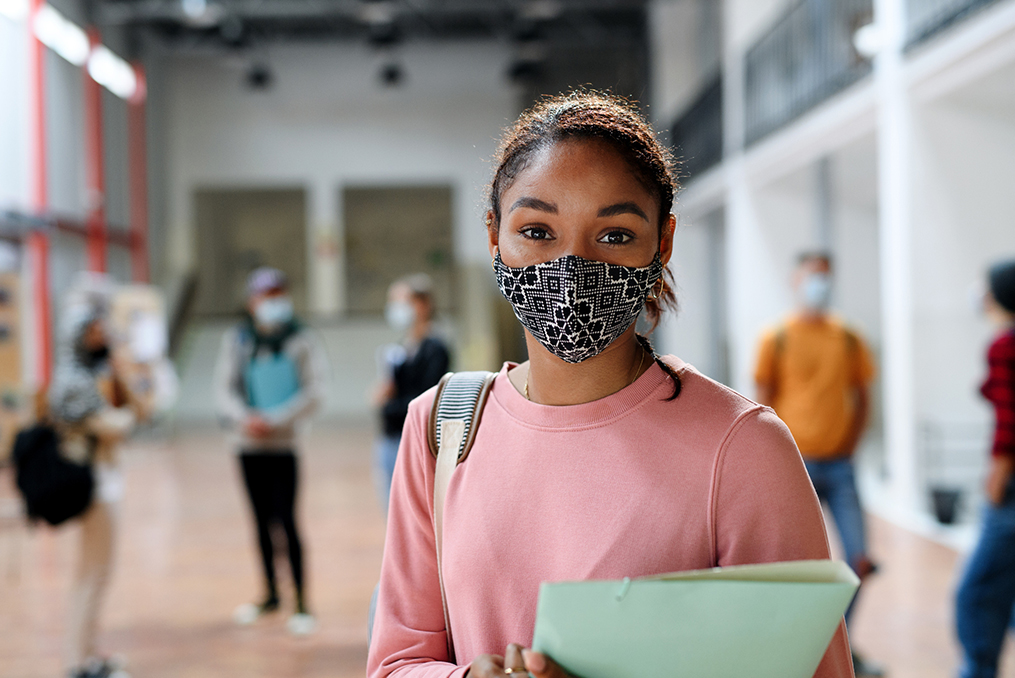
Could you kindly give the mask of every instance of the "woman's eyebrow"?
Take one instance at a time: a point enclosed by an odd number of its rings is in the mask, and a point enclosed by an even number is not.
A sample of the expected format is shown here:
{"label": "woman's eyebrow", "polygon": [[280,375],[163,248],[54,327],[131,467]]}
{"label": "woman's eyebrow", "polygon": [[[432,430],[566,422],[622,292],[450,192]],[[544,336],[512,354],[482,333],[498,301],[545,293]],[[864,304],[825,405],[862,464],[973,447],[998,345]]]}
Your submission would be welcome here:
{"label": "woman's eyebrow", "polygon": [[557,214],[558,210],[556,205],[533,197],[522,197],[515,201],[510,208],[509,212],[519,208],[524,207],[553,214]]}
{"label": "woman's eyebrow", "polygon": [[634,202],[619,203],[605,207],[599,210],[598,217],[609,217],[621,214],[633,214],[642,218],[647,221],[649,220],[645,212]]}

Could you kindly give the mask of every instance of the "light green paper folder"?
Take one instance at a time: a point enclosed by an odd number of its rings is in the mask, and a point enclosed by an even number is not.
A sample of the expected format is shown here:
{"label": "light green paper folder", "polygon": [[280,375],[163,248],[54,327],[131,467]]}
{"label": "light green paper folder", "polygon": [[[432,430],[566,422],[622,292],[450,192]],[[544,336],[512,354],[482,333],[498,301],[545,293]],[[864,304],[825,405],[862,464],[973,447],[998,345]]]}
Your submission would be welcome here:
{"label": "light green paper folder", "polygon": [[813,675],[860,582],[845,562],[816,560],[718,568],[627,580],[545,583],[541,585],[532,649],[548,654],[572,674],[581,678],[809,678]]}

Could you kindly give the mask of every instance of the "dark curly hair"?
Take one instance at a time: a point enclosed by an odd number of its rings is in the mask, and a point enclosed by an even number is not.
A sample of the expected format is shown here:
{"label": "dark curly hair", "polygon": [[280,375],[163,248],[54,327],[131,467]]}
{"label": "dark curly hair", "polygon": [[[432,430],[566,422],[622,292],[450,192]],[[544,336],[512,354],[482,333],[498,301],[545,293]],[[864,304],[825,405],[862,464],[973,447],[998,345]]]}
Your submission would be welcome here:
{"label": "dark curly hair", "polygon": [[[657,138],[650,124],[630,100],[608,93],[582,89],[566,94],[544,98],[522,114],[514,124],[504,132],[496,157],[497,168],[489,187],[489,206],[494,218],[488,228],[499,229],[501,217],[501,199],[504,193],[527,167],[535,154],[562,141],[592,139],[605,141],[625,159],[635,176],[659,203],[658,228],[661,237],[673,206],[676,191],[675,162],[671,153]],[[677,305],[669,270],[664,268],[661,289],[645,302],[645,312],[654,329],[665,309],[675,310]],[[657,363],[674,378],[676,396],[680,389],[680,378],[657,357]],[[647,340],[639,336],[643,344],[648,346]]]}

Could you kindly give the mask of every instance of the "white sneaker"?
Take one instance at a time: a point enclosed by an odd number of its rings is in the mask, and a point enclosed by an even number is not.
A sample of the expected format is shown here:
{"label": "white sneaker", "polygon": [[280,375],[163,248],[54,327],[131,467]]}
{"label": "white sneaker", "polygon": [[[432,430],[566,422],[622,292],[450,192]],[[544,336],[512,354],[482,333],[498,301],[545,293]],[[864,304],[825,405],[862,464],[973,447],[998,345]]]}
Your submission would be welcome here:
{"label": "white sneaker", "polygon": [[317,626],[316,620],[311,614],[305,613],[297,613],[288,618],[287,627],[290,633],[295,636],[306,636],[311,634],[316,630]]}
{"label": "white sneaker", "polygon": [[233,619],[236,624],[243,626],[247,626],[252,624],[261,616],[261,607],[252,603],[247,603],[238,606],[233,613]]}

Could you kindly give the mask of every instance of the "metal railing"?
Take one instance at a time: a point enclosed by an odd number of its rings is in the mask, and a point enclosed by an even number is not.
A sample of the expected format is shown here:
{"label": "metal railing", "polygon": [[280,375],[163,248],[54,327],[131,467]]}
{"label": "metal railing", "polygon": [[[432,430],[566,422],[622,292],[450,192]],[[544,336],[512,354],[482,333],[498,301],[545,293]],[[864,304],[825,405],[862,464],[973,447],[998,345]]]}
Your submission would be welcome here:
{"label": "metal railing", "polygon": [[802,0],[795,5],[764,35],[748,50],[745,60],[746,97],[745,126],[745,142],[750,144],[775,131],[871,72],[871,62],[859,54],[853,46],[853,36],[857,29],[871,22],[873,14],[873,0]]}
{"label": "metal railing", "polygon": [[695,99],[673,123],[670,130],[670,138],[677,159],[680,164],[679,171],[681,178],[685,181],[707,170],[721,161],[723,152],[722,76],[717,72],[702,88]]}
{"label": "metal railing", "polygon": [[963,20],[972,14],[981,9],[997,2],[997,0],[907,0],[907,49],[921,43],[945,29]]}
{"label": "metal railing", "polygon": [[919,427],[917,480],[928,508],[934,509],[934,503],[940,499],[935,494],[951,494],[958,505],[953,507],[959,522],[973,516],[982,498],[981,484],[986,472],[986,463],[989,457],[991,430],[989,425],[978,422],[948,421],[922,421]]}

